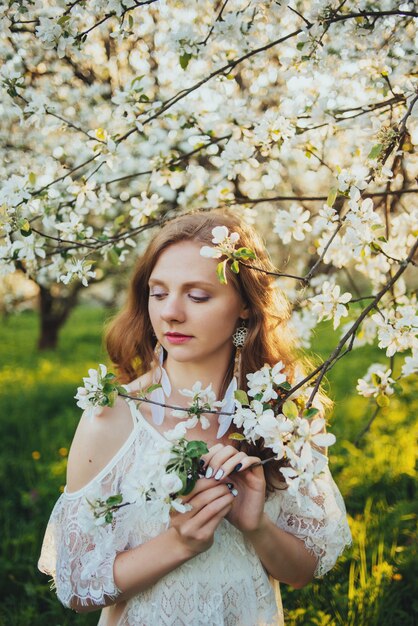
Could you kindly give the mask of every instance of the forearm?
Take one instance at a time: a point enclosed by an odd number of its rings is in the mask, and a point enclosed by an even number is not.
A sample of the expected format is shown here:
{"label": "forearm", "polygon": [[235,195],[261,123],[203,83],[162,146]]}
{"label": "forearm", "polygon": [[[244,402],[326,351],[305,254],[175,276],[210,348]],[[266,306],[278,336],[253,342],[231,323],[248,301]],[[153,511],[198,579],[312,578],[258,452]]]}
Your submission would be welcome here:
{"label": "forearm", "polygon": [[75,595],[69,606],[77,612],[92,612],[120,602],[124,602],[136,594],[149,588],[164,576],[195,556],[193,552],[187,548],[185,544],[181,542],[175,529],[171,528],[154,538],[134,548],[118,553],[113,564],[113,572],[114,584],[120,592],[115,598],[103,595],[103,601],[99,604],[92,601],[83,602]]}
{"label": "forearm", "polygon": [[301,539],[277,527],[264,512],[260,529],[250,532],[244,533],[245,537],[252,543],[264,567],[273,578],[298,588],[302,587],[311,581],[317,564],[317,557],[309,552]]}
{"label": "forearm", "polygon": [[117,602],[124,601],[153,585],[164,576],[195,556],[179,539],[177,532],[173,527],[138,547],[119,553],[114,561],[114,575],[115,583],[122,593]]}

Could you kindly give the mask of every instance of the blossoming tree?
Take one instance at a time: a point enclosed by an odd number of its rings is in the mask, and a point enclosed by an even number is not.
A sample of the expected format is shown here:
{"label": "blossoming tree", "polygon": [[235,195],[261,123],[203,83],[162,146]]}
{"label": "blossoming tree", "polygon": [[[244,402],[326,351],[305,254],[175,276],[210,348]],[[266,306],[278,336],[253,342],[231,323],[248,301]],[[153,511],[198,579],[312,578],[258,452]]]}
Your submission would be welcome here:
{"label": "blossoming tree", "polygon": [[[145,240],[165,218],[197,208],[231,207],[264,231],[278,263],[277,281],[294,303],[292,323],[303,345],[309,348],[312,331],[322,319],[333,320],[334,330],[342,327],[340,340],[328,358],[311,374],[315,392],[328,369],[354,347],[376,341],[392,362],[372,365],[358,391],[378,398],[381,403],[392,391],[393,358],[400,353],[402,377],[418,371],[418,318],[413,290],[418,242],[417,174],[418,102],[416,58],[418,13],[413,2],[376,1],[224,0],[219,2],[162,0],[65,1],[11,0],[0,8],[0,48],[3,61],[0,71],[1,186],[0,190],[1,276],[10,278],[18,268],[39,285],[50,325],[64,318],[80,287],[101,279],[113,267],[121,267],[140,253]],[[61,303],[60,315],[52,309],[58,296]]]}

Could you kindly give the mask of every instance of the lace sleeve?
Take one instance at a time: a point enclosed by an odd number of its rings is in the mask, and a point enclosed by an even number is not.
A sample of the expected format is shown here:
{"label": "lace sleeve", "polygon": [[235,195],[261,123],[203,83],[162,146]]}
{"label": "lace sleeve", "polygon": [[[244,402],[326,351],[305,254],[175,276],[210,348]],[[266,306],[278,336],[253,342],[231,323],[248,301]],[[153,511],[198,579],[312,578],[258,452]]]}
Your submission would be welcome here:
{"label": "lace sleeve", "polygon": [[332,477],[328,467],[326,467],[323,477],[315,481],[318,493],[315,497],[309,495],[306,490],[300,490],[298,499],[287,490],[280,491],[280,511],[276,522],[277,526],[303,540],[307,549],[318,557],[315,573],[316,578],[322,576],[332,568],[345,547],[351,543],[351,535],[346,516],[346,511],[343,499]]}
{"label": "lace sleeve", "polygon": [[97,490],[93,495],[83,491],[82,495],[64,494],[58,500],[52,512],[45,534],[38,566],[41,571],[52,576],[59,600],[67,607],[77,610],[85,606],[101,608],[114,603],[120,592],[115,583],[113,575],[113,564],[117,553],[126,549],[128,538],[123,514],[105,525],[97,525],[87,498],[91,501],[101,495]]}

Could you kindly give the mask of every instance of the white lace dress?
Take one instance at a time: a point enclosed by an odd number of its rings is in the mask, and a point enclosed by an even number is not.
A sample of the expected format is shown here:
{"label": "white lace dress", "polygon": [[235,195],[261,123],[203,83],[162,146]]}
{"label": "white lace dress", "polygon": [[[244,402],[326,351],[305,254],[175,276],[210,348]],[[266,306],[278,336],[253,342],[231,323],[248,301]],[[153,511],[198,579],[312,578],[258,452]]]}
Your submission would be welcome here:
{"label": "white lace dress", "polygon": [[[98,626],[278,626],[284,624],[278,585],[272,585],[253,547],[234,526],[223,520],[216,530],[213,546],[166,575],[150,588],[122,603],[117,602],[119,591],[114,582],[113,563],[117,553],[137,546],[165,531],[168,525],[163,516],[144,506],[129,505],[118,510],[111,524],[97,526],[92,523],[91,510],[87,500],[103,499],[124,491],[141,470],[141,458],[146,450],[161,443],[163,436],[145,420],[133,403],[129,403],[134,423],[133,430],[124,445],[102,471],[84,488],[76,492],[62,494],[51,513],[38,566],[41,571],[53,577],[58,597],[66,607],[75,602],[100,608],[113,599],[115,603],[103,609]],[[307,547],[319,557],[315,575],[321,576],[331,569],[339,555],[351,539],[342,498],[328,470],[321,494],[313,500],[304,495],[300,504],[285,490],[277,491],[266,500],[265,511],[280,528],[303,539]]]}

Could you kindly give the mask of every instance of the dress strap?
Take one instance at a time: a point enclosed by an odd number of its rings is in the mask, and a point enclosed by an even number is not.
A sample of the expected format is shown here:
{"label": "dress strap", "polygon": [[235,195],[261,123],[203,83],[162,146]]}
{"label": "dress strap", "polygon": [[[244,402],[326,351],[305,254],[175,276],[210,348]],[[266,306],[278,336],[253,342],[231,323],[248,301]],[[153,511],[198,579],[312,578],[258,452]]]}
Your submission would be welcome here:
{"label": "dress strap", "polygon": [[[130,410],[131,415],[133,422],[135,428],[138,423],[138,416],[139,418],[138,411],[136,405],[134,401],[128,398],[124,398]],[[122,385],[122,386],[126,391],[129,395],[131,391],[130,383],[126,385]]]}

